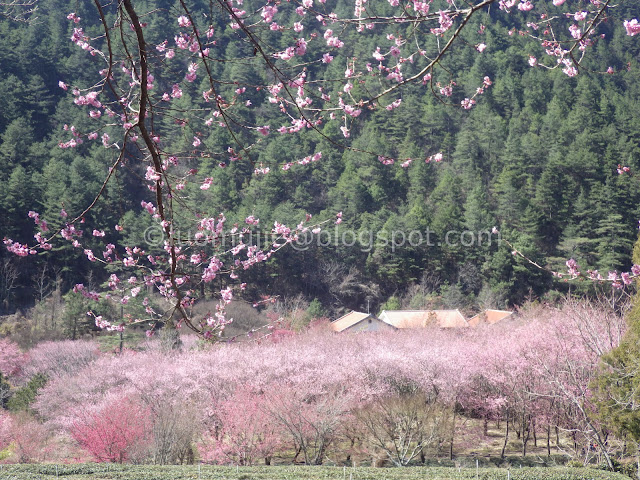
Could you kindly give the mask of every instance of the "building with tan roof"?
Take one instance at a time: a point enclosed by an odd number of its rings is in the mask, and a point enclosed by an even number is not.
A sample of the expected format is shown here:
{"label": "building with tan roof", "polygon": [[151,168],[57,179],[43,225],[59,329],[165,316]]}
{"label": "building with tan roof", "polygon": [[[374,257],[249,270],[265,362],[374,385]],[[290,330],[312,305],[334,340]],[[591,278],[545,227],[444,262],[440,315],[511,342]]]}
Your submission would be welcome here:
{"label": "building with tan roof", "polygon": [[470,326],[475,327],[481,324],[485,324],[492,325],[512,317],[514,312],[510,311],[496,310],[488,309],[471,318],[468,322]]}
{"label": "building with tan roof", "polygon": [[371,314],[353,311],[335,320],[328,325],[330,329],[335,332],[342,332],[347,331],[351,332],[370,331],[394,331],[396,328],[389,324],[382,321]]}
{"label": "building with tan roof", "polygon": [[425,328],[431,326],[436,326],[440,328],[465,328],[470,326],[460,311],[456,310],[409,310],[383,311],[379,317],[382,321],[398,329],[417,328]]}

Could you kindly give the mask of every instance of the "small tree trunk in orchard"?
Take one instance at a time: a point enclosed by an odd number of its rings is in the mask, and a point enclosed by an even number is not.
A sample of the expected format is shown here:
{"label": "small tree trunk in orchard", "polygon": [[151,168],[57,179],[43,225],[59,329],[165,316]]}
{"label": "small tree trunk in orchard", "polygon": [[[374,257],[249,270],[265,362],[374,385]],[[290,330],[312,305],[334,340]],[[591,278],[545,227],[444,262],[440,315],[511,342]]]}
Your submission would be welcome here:
{"label": "small tree trunk in orchard", "polygon": [[345,463],[348,464],[352,462],[352,459],[351,452],[353,452],[356,440],[355,437],[351,437],[350,440],[350,445],[349,452],[346,458]]}
{"label": "small tree trunk in orchard", "polygon": [[549,424],[547,427],[547,452],[548,456],[551,456],[550,437],[551,433],[551,427]]}
{"label": "small tree trunk in orchard", "polygon": [[531,420],[529,419],[523,413],[522,420],[522,432],[521,436],[522,446],[522,453],[523,459],[526,455],[527,444],[529,440],[531,432]]}
{"label": "small tree trunk in orchard", "polygon": [[504,459],[505,455],[505,452],[508,440],[509,428],[509,420],[507,417],[506,422],[506,430],[505,434],[504,441],[501,453],[501,459]]}
{"label": "small tree trunk in orchard", "polygon": [[455,407],[454,410],[452,418],[452,426],[450,443],[449,448],[449,460],[453,460],[453,452],[455,433],[455,426],[456,416]]}
{"label": "small tree trunk in orchard", "polygon": [[322,465],[323,463],[324,458],[326,449],[327,449],[327,445],[323,442],[321,442],[321,444],[316,455],[316,457],[314,460],[314,465]]}
{"label": "small tree trunk in orchard", "polygon": [[295,464],[298,460],[298,456],[299,456],[301,452],[301,448],[300,446],[296,446],[296,450],[292,463]]}

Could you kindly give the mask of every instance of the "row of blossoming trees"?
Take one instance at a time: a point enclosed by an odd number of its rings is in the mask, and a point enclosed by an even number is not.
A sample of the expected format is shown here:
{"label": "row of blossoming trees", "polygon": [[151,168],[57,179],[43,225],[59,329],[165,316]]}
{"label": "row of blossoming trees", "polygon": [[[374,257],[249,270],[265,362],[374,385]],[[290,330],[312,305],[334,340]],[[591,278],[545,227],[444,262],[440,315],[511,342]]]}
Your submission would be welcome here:
{"label": "row of blossoming trees", "polygon": [[592,387],[601,354],[618,345],[625,328],[622,318],[611,312],[576,303],[559,310],[541,307],[530,310],[515,322],[467,331],[426,330],[385,334],[333,335],[321,329],[275,341],[267,337],[258,342],[220,345],[202,350],[186,348],[168,353],[152,340],[147,350],[119,355],[98,354],[92,342],[43,343],[26,355],[7,347],[0,356],[2,370],[16,385],[39,372],[49,379],[30,406],[31,415],[0,414],[0,447],[11,461],[78,460],[167,463],[200,461],[246,465],[267,461],[297,461],[309,464],[375,461],[398,465],[421,462],[428,457],[468,454],[476,443],[488,440],[487,429],[500,425],[500,446],[491,452],[494,456],[524,454],[536,443],[548,454],[561,453],[587,461],[594,456],[606,463],[619,446],[596,414]]}

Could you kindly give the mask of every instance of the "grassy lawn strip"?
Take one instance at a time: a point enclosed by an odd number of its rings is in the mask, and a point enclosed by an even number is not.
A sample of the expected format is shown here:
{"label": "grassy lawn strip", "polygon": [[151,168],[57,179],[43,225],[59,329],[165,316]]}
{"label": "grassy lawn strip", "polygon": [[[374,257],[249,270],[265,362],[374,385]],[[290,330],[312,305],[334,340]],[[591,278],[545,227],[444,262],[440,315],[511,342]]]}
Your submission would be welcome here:
{"label": "grassy lawn strip", "polygon": [[317,467],[295,466],[249,467],[226,467],[202,465],[199,469],[198,465],[178,466],[92,464],[57,465],[46,464],[42,465],[0,465],[0,480],[42,480],[60,478],[67,480],[89,479],[94,480],[223,480],[415,480],[521,480],[629,480],[629,476],[588,468],[568,468],[564,467],[542,468],[518,468],[509,470],[498,468],[462,469],[442,467],[374,468]]}

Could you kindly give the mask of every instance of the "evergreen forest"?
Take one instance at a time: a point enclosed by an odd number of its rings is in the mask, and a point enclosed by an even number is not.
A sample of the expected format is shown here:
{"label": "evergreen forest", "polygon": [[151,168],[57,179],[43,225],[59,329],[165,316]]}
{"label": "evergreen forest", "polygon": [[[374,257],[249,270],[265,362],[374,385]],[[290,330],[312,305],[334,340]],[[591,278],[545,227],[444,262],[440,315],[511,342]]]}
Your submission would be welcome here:
{"label": "evergreen forest", "polygon": [[[256,144],[250,155],[233,162],[213,155],[192,157],[190,166],[212,178],[210,190],[190,189],[192,208],[213,217],[223,211],[230,225],[254,214],[266,228],[276,222],[295,224],[309,214],[322,221],[342,212],[343,223],[329,227],[306,246],[285,250],[246,274],[245,299],[253,303],[261,294],[316,301],[330,317],[349,310],[386,307],[423,308],[431,304],[474,311],[486,307],[512,307],[533,299],[551,299],[572,289],[594,294],[595,285],[554,278],[548,271],[566,272],[565,261],[573,257],[584,270],[628,271],[640,216],[640,191],[635,173],[640,166],[640,46],[617,21],[601,24],[597,43],[583,60],[579,75],[570,78],[560,70],[530,67],[528,57],[544,55],[538,42],[520,32],[520,13],[508,15],[496,8],[475,15],[443,62],[460,89],[448,103],[419,83],[403,90],[402,103],[391,112],[366,111],[347,139],[333,122],[321,126],[321,135],[309,129],[293,136],[273,133],[257,141],[253,130],[218,128],[199,133],[208,152],[225,152],[235,139]],[[88,130],[91,120],[58,83],[91,85],[99,68],[87,67],[87,54],[70,41],[74,26],[67,18],[69,3],[58,0],[41,0],[36,21],[27,23],[0,18],[0,237],[33,244],[34,224],[27,212],[36,210],[54,229],[62,226],[61,209],[75,216],[94,200],[111,166],[111,154],[98,140],[67,149],[58,148],[70,124]],[[63,295],[79,282],[99,288],[113,272],[103,264],[90,262],[70,245],[54,245],[55,255],[43,253],[21,258],[0,250],[0,314],[11,314],[39,303],[54,290]],[[140,244],[151,224],[140,202],[153,200],[153,193],[140,186],[145,168],[133,151],[107,187],[104,196],[82,221],[85,232],[122,224],[125,244]],[[268,82],[268,73],[257,61],[217,62],[213,73],[222,83],[222,96],[244,86],[252,106],[244,111],[247,121],[257,125],[269,122],[268,93],[249,86]],[[350,57],[370,58],[377,45],[388,44],[387,35],[400,35],[404,26],[385,25],[366,43],[347,29],[342,36],[345,46],[330,65],[308,65],[309,78],[341,78]],[[182,86],[183,118],[159,127],[176,150],[190,151],[194,132],[190,116],[198,106],[202,87],[199,80]],[[210,13],[217,24],[217,57],[235,59],[252,47],[215,12]],[[168,13],[165,24],[158,15],[145,27],[147,38],[159,44],[177,28]],[[90,5],[80,2],[73,6],[89,35],[100,41],[100,25]],[[430,232],[430,244],[406,241],[402,246],[375,240],[395,232]],[[461,94],[474,91],[486,75],[494,83],[469,111],[460,107]],[[321,150],[323,160],[283,171],[281,166]],[[615,16],[629,19],[640,6],[637,0],[625,2],[615,9]],[[135,2],[140,12],[172,7],[165,0]],[[264,36],[276,51],[291,44],[287,35],[269,37]],[[408,166],[383,164],[378,157],[415,160]],[[338,14],[353,8],[343,0],[327,0]],[[539,269],[511,254],[514,247],[543,268]],[[171,92],[169,81],[159,77],[155,88]],[[442,152],[442,162],[424,162],[427,157]],[[470,232],[452,242],[446,232]],[[191,2],[203,11],[212,10],[208,2]],[[490,233],[495,226],[512,247]],[[114,230],[107,230],[104,240],[116,242]],[[270,167],[269,175],[254,175],[257,168]],[[487,47],[480,53],[474,48],[480,41]],[[618,173],[622,165],[631,171]]]}

